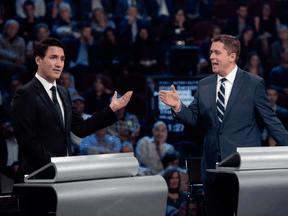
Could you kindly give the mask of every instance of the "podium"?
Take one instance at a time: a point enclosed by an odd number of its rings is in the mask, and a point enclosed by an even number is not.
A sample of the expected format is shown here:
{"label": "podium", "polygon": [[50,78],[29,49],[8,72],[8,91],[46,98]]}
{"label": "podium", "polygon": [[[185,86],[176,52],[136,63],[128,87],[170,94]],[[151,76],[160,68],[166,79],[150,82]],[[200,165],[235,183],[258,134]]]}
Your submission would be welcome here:
{"label": "podium", "polygon": [[133,156],[133,153],[122,153],[118,154],[107,154],[83,156],[61,157],[52,158],[50,163],[25,177],[25,183],[13,185],[16,187],[36,188],[42,196],[48,191],[56,196],[57,203],[55,208],[57,216],[93,216],[105,216],[110,215],[115,216],[132,215],[130,216],[159,215],[165,215],[168,190],[165,180],[160,176],[136,176],[138,172],[139,166],[137,159]]}
{"label": "podium", "polygon": [[250,147],[248,148],[237,148],[237,152],[231,155],[216,165],[216,169],[208,169],[207,172],[213,172],[217,175],[222,174],[223,178],[233,175],[233,180],[238,187],[238,199],[237,216],[253,216],[257,215],[274,216],[280,216],[287,215],[288,209],[288,147]]}

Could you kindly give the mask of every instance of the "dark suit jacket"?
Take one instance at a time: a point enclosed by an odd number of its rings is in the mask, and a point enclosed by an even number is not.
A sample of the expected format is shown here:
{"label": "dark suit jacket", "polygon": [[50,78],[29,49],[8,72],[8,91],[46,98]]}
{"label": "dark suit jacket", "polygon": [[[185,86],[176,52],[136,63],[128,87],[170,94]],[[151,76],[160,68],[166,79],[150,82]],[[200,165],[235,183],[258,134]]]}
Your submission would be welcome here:
{"label": "dark suit jacket", "polygon": [[50,162],[52,157],[66,156],[68,151],[69,155],[71,155],[71,144],[70,131],[82,138],[95,132],[100,129],[108,126],[116,122],[117,118],[112,110],[108,107],[84,121],[81,116],[72,105],[72,102],[68,90],[60,86],[57,86],[58,91],[64,105],[65,115],[65,127],[64,127],[50,98],[42,85],[38,79],[35,76],[31,81],[17,91],[14,99],[12,111],[12,120],[19,146],[19,150],[22,155],[22,161],[19,168],[16,179],[16,182],[23,182],[24,178],[24,174],[29,174]]}
{"label": "dark suit jacket", "polygon": [[[225,27],[224,32],[225,34],[229,34],[235,36],[239,34],[238,31],[239,20],[238,17],[233,17],[229,19],[228,19],[227,23]],[[248,15],[245,20],[245,26],[248,27],[246,26],[251,26],[254,30],[255,32],[255,28],[254,19],[252,17],[248,17]]]}
{"label": "dark suit jacket", "polygon": [[260,116],[269,132],[272,136],[280,145],[288,145],[288,134],[282,124],[276,116],[271,107],[270,101],[268,99],[263,79],[257,76],[238,69],[231,92],[221,126],[219,126],[216,103],[216,90],[217,74],[212,75],[199,81],[197,90],[194,97],[194,101],[187,107],[182,104],[180,113],[173,116],[186,126],[195,126],[197,120],[203,121],[204,129],[204,137],[203,154],[201,176],[203,181],[210,183],[214,181],[215,175],[210,173],[206,173],[206,169],[214,169],[215,165],[218,160],[218,153],[220,152],[222,160],[235,152],[237,147],[261,147],[260,132],[257,123]]}

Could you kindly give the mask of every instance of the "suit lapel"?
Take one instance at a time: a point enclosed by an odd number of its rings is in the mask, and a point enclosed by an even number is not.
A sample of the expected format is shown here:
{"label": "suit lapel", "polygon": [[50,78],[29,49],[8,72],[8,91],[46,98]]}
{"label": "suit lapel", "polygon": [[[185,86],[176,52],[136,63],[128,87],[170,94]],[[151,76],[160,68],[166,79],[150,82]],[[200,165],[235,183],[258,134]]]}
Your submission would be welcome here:
{"label": "suit lapel", "polygon": [[60,128],[65,132],[64,130],[63,123],[62,123],[58,114],[56,110],[52,101],[44,88],[39,80],[35,77],[33,79],[34,86],[36,87],[36,90],[40,96],[43,101],[47,106],[55,118]]}
{"label": "suit lapel", "polygon": [[209,92],[210,101],[212,109],[212,113],[214,118],[214,122],[217,128],[219,127],[218,114],[217,115],[216,99],[216,93],[217,79],[217,75],[215,74],[213,79],[212,80],[210,85],[209,86],[210,89]]}
{"label": "suit lapel", "polygon": [[58,85],[57,86],[58,92],[62,100],[64,108],[64,114],[65,124],[65,128],[68,128],[66,127],[68,123],[68,116],[67,118],[68,113],[68,109],[67,105],[70,103],[71,103],[67,97],[65,92],[64,88]]}
{"label": "suit lapel", "polygon": [[243,84],[244,79],[243,78],[243,72],[242,70],[238,68],[237,72],[232,88],[231,93],[229,98],[228,103],[226,107],[225,113],[224,115],[222,124],[226,123],[225,122],[226,117],[231,109],[232,106],[239,93],[241,88]]}

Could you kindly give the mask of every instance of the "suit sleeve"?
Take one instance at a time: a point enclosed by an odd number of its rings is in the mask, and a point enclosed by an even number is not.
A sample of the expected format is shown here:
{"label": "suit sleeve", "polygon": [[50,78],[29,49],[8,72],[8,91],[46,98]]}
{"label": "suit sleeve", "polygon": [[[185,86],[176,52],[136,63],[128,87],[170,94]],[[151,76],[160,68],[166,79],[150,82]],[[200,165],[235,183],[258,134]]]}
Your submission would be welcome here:
{"label": "suit sleeve", "polygon": [[35,102],[31,96],[26,90],[21,89],[16,92],[15,97],[13,102],[12,113],[12,121],[16,136],[21,152],[35,164],[40,167],[43,166],[51,161],[51,159],[54,155],[49,152],[39,141],[37,137],[37,111],[36,107]]}
{"label": "suit sleeve", "polygon": [[254,98],[255,103],[255,107],[256,109],[259,113],[268,131],[276,142],[280,145],[288,145],[288,133],[281,122],[277,117],[271,106],[271,104],[267,96],[266,88],[265,87],[264,81],[265,80],[261,79],[261,82],[258,83],[255,94],[255,100]]}

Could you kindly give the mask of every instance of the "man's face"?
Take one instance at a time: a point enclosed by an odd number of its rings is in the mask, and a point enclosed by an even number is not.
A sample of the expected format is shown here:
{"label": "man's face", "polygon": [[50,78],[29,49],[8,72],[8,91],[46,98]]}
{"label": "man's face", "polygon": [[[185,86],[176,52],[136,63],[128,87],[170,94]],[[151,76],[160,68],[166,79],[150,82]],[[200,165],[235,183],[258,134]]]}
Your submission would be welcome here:
{"label": "man's face", "polygon": [[0,133],[1,137],[5,138],[3,139],[8,139],[14,136],[14,130],[10,123],[11,122],[6,122],[0,125]]}
{"label": "man's face", "polygon": [[148,32],[147,29],[141,29],[139,33],[139,37],[144,41],[147,40],[148,36]]}
{"label": "man's face", "polygon": [[68,20],[69,19],[71,14],[69,9],[66,7],[61,7],[60,12],[59,14],[62,19],[64,20]]}
{"label": "man's face", "polygon": [[24,12],[28,18],[35,16],[34,15],[34,10],[35,10],[33,6],[31,5],[26,5],[24,9]]}
{"label": "man's face", "polygon": [[248,13],[248,8],[246,6],[243,6],[239,7],[239,9],[237,11],[239,17],[245,19]]}
{"label": "man's face", "polygon": [[177,168],[178,166],[179,168],[180,159],[178,158],[173,161],[171,162],[168,162],[168,166],[172,166]]}
{"label": "man's face", "polygon": [[76,100],[75,102],[74,100],[74,105],[77,111],[77,112],[82,114],[84,110],[85,106],[85,103],[84,102],[80,100]]}
{"label": "man's face", "polygon": [[10,84],[10,88],[13,93],[15,93],[22,85],[22,83],[17,80],[13,80]]}
{"label": "man's face", "polygon": [[213,42],[211,46],[210,53],[210,58],[212,66],[212,70],[213,72],[222,76],[225,74],[227,74],[231,71],[228,71],[230,66],[235,62],[235,55],[230,54],[230,56],[228,53],[226,49],[224,49],[224,44],[221,42]]}
{"label": "man's face", "polygon": [[171,177],[169,181],[169,188],[172,189],[177,189],[179,185],[179,181],[180,181],[178,172],[174,172]]}
{"label": "man's face", "polygon": [[8,37],[12,38],[15,37],[18,31],[18,26],[17,24],[12,22],[12,23],[9,24],[7,28],[7,32],[6,32],[8,36]]}
{"label": "man's face", "polygon": [[82,28],[81,32],[80,30],[81,35],[83,38],[87,38],[91,36],[91,31],[92,31],[91,27],[85,27],[83,28]]}
{"label": "man's face", "polygon": [[287,40],[288,36],[288,32],[283,28],[280,28],[278,31],[278,36],[280,39],[280,40],[284,41],[282,40]]}
{"label": "man's face", "polygon": [[168,131],[164,125],[161,124],[159,125],[155,128],[154,129],[154,134],[153,132],[155,142],[158,143],[158,142],[162,143],[166,142],[168,133]]}
{"label": "man's face", "polygon": [[62,86],[66,88],[69,88],[71,84],[71,78],[70,73],[62,73],[59,79],[59,84]]}
{"label": "man's face", "polygon": [[253,55],[251,58],[250,63],[252,67],[257,67],[259,63],[259,60],[258,55]]}
{"label": "man's face", "polygon": [[267,89],[268,98],[272,106],[276,106],[275,105],[278,99],[278,94],[276,90],[274,89]]}
{"label": "man's face", "polygon": [[115,36],[113,32],[111,31],[107,31],[107,36],[108,40],[112,42],[113,44],[115,41]]}
{"label": "man's face", "polygon": [[35,59],[38,66],[38,68],[37,73],[42,77],[49,82],[53,84],[55,79],[59,79],[63,70],[64,66],[64,62],[65,58],[64,51],[62,48],[55,46],[51,46],[46,50],[46,54],[44,58],[42,59],[38,56],[37,55]]}
{"label": "man's face", "polygon": [[189,203],[189,212],[188,216],[197,216],[197,205],[194,203]]}
{"label": "man's face", "polygon": [[39,29],[38,27],[37,35],[38,41],[41,41],[48,37],[48,33],[44,27],[40,27]]}

